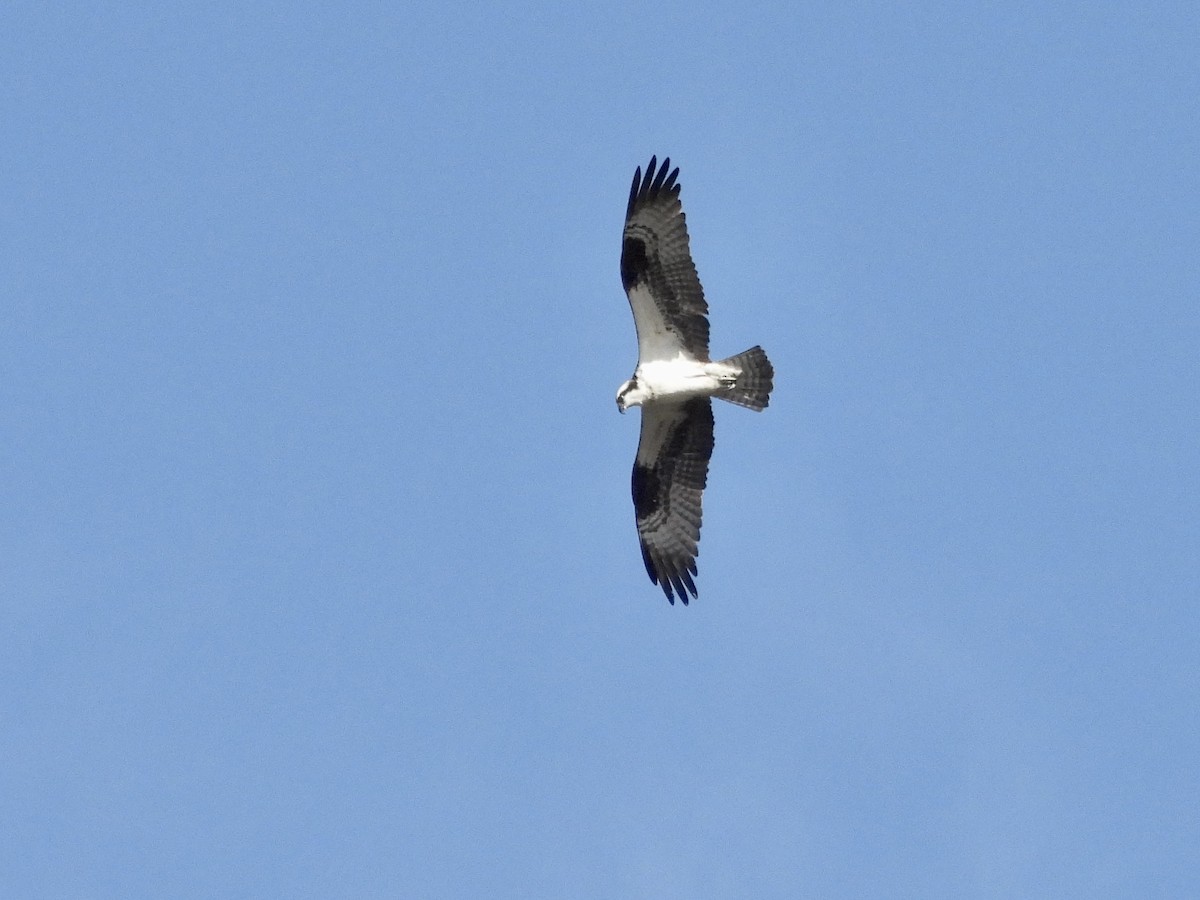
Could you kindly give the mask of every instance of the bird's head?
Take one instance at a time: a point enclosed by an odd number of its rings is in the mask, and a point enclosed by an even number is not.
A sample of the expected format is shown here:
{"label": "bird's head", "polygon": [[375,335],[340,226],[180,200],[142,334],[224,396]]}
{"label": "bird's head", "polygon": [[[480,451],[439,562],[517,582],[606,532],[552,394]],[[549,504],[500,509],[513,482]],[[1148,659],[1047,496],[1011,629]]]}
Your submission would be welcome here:
{"label": "bird's head", "polygon": [[623,414],[628,407],[641,405],[642,399],[638,383],[636,377],[623,383],[620,387],[617,393],[616,400],[618,410]]}

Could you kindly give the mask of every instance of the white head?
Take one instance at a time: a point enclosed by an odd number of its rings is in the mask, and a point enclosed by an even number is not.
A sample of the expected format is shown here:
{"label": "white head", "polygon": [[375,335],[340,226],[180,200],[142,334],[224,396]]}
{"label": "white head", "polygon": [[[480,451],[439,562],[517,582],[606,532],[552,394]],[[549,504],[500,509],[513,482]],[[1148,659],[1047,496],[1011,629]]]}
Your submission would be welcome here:
{"label": "white head", "polygon": [[648,397],[647,392],[639,386],[635,376],[622,384],[618,391],[616,399],[618,410],[623,414],[628,407],[641,406]]}

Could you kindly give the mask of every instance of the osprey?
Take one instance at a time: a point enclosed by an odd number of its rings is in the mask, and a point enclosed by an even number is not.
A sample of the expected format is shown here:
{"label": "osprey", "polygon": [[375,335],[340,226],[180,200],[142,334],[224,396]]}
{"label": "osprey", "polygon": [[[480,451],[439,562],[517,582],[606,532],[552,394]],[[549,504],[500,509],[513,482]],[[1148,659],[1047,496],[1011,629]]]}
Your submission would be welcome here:
{"label": "osprey", "polygon": [[773,385],[773,367],[760,346],[720,361],[710,361],[708,308],[689,249],[689,239],[679,196],[678,167],[671,171],[668,157],[656,171],[656,157],[652,157],[643,178],[640,166],[635,172],[628,201],[621,257],[621,278],[635,319],[639,356],[633,377],[622,384],[615,399],[620,413],[633,406],[643,407],[640,438],[632,474],[632,494],[643,559],[652,583],[659,584],[672,605],[676,594],[685,605],[698,594],[694,581],[701,523],[701,500],[714,443],[712,396],[758,411],[766,408]]}

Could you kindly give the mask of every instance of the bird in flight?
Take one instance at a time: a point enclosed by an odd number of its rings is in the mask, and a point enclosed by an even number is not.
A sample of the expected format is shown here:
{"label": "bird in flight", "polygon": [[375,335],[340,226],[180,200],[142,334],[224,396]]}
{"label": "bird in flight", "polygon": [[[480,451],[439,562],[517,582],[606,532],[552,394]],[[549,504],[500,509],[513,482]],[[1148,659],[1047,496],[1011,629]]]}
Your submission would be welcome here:
{"label": "bird in flight", "polygon": [[652,156],[644,176],[640,167],[635,171],[628,201],[621,256],[621,278],[633,313],[638,341],[638,362],[632,377],[621,385],[615,400],[620,412],[637,405],[642,408],[640,437],[632,474],[633,501],[643,560],[652,583],[659,584],[672,605],[677,595],[684,605],[698,594],[694,581],[702,516],[701,502],[714,442],[711,398],[715,397],[759,412],[768,406],[775,371],[764,351],[758,346],[717,362],[710,359],[708,308],[690,251],[685,218],[679,197],[678,168],[671,170],[669,157],[658,168]]}

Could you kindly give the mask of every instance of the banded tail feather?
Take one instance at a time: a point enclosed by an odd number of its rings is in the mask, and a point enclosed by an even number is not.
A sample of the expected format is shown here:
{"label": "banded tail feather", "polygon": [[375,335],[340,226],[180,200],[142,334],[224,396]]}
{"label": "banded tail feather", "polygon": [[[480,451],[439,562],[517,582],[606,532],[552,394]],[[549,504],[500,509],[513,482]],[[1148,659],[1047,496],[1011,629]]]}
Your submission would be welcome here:
{"label": "banded tail feather", "polygon": [[722,393],[715,395],[721,399],[760,412],[768,406],[770,394],[773,388],[774,369],[767,356],[759,345],[748,350],[721,361],[724,364],[737,367],[741,372],[733,386]]}

